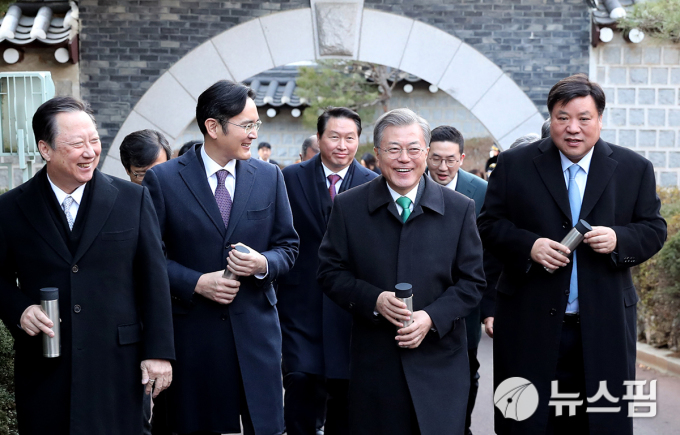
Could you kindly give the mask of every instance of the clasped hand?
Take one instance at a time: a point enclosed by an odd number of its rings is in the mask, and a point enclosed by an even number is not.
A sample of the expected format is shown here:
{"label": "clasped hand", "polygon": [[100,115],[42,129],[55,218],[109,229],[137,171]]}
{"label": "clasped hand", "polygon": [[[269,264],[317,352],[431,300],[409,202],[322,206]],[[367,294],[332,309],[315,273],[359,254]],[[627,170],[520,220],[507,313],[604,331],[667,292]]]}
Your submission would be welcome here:
{"label": "clasped hand", "polygon": [[[547,238],[538,238],[532,247],[531,252],[531,256],[532,260],[551,270],[566,266],[571,261],[567,257],[570,253],[566,246]],[[585,234],[583,242],[589,245],[595,252],[603,254],[609,254],[616,248],[617,240],[616,234],[614,230],[608,227],[600,226],[594,226],[591,231]]]}
{"label": "clasped hand", "polygon": [[[426,312],[421,310],[411,313],[404,302],[395,297],[394,293],[385,291],[380,294],[376,303],[376,311],[393,324],[399,328],[395,339],[398,343],[400,347],[412,349],[417,348],[425,337],[432,327],[432,322],[430,317]],[[403,327],[403,322],[412,319],[413,323],[407,327]]]}

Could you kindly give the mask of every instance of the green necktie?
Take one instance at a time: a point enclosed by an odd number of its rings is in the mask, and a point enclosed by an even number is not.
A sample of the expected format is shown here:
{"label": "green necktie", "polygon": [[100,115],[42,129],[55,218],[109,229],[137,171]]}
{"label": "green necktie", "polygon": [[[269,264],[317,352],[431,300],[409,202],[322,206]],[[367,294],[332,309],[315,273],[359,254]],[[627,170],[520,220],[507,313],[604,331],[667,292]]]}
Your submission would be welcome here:
{"label": "green necktie", "polygon": [[402,196],[395,200],[397,204],[402,207],[403,210],[401,216],[402,218],[402,222],[406,222],[411,213],[410,207],[412,203],[412,202],[408,197]]}

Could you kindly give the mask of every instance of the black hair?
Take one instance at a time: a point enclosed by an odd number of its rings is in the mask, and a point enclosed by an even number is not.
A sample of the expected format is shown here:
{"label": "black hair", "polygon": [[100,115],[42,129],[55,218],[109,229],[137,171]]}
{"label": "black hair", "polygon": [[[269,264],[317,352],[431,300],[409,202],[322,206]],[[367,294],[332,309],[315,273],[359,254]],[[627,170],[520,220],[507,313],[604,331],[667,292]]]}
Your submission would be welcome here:
{"label": "black hair", "polygon": [[185,142],[179,150],[178,153],[178,157],[181,156],[191,149],[194,145],[199,145],[203,143],[203,141],[197,140],[192,140]]}
{"label": "black hair", "polygon": [[96,122],[89,104],[70,96],[58,96],[47,101],[40,106],[35,113],[32,120],[32,126],[35,138],[36,144],[40,141],[47,143],[52,149],[56,149],[56,145],[54,141],[58,133],[56,123],[56,114],[67,112],[76,112],[81,111],[88,114],[96,127]]}
{"label": "black hair", "polygon": [[376,159],[373,153],[367,152],[362,155],[361,160],[363,160],[367,167],[375,167],[376,163]]}
{"label": "black hair", "polygon": [[271,150],[271,145],[267,142],[260,142],[258,145],[258,150],[262,149],[263,148],[267,148]]}
{"label": "black hair", "polygon": [[327,123],[330,118],[346,118],[354,121],[357,127],[357,133],[359,137],[362,131],[361,118],[356,112],[348,108],[342,107],[327,107],[324,111],[318,118],[317,123],[317,132],[319,137],[321,137],[325,131]]}
{"label": "black hair", "polygon": [[433,142],[444,142],[448,141],[459,145],[459,150],[460,154],[464,154],[464,139],[462,133],[457,129],[451,126],[439,126],[432,130],[430,144]]}
{"label": "black hair", "polygon": [[601,87],[596,83],[589,80],[587,75],[583,73],[578,73],[561,80],[553,86],[548,95],[547,103],[548,109],[551,114],[554,107],[557,104],[565,105],[576,98],[590,96],[594,99],[598,113],[601,117],[605,108],[606,102],[606,97]]}
{"label": "black hair", "polygon": [[226,134],[228,125],[227,121],[243,112],[248,98],[255,99],[256,96],[252,89],[244,85],[225,80],[220,80],[204,91],[198,98],[196,109],[196,119],[200,130],[203,135],[207,135],[207,130],[205,126],[205,121],[211,118],[217,120],[220,124],[224,133]]}
{"label": "black hair", "polygon": [[120,155],[122,164],[129,173],[131,166],[143,168],[152,165],[157,158],[163,151],[169,161],[171,157],[171,149],[166,139],[162,133],[154,130],[147,129],[131,133],[126,136],[120,146]]}

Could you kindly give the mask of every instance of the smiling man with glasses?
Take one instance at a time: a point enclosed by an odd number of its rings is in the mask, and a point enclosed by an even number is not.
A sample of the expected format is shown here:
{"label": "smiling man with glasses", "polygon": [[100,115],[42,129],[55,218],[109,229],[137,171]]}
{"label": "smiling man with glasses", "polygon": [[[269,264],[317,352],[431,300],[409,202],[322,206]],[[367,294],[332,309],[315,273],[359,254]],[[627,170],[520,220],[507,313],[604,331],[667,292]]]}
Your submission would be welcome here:
{"label": "smiling man with glasses", "polygon": [[[297,256],[299,239],[294,229],[283,177],[277,166],[251,157],[251,147],[261,125],[252,89],[223,79],[199,95],[196,110],[197,123],[204,136],[204,143],[193,147],[181,157],[148,170],[143,180],[155,204],[166,253],[173,305],[175,342],[178,355],[175,369],[177,386],[166,394],[154,410],[154,428],[167,424],[171,432],[182,434],[209,434],[240,433],[242,420],[244,434],[281,434],[283,430],[283,394],[281,380],[281,339],[273,281],[288,272]],[[247,245],[250,252],[245,253],[232,249],[237,243]],[[225,277],[225,268],[227,273],[235,275],[235,280]]]}
{"label": "smiling man with glasses", "polygon": [[[319,250],[319,283],[329,298],[353,315],[350,356],[349,415],[351,434],[434,435],[463,433],[469,384],[469,375],[464,317],[479,303],[484,282],[482,267],[482,247],[475,225],[475,208],[472,200],[442,187],[424,175],[430,132],[427,121],[408,109],[397,109],[380,116],[374,129],[375,150],[383,173],[381,177],[336,196],[325,236]],[[413,312],[408,311],[405,304],[394,296],[396,283],[410,283],[413,288]],[[404,328],[403,322],[410,320],[414,323]]]}

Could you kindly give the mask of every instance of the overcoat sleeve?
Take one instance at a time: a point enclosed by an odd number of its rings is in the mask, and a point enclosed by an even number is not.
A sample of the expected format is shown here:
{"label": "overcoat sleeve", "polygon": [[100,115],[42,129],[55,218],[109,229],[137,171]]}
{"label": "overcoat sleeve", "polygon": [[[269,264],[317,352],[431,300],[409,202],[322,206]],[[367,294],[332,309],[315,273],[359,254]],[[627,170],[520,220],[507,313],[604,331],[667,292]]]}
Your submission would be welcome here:
{"label": "overcoat sleeve", "polygon": [[142,199],[139,227],[139,238],[136,250],[133,269],[136,289],[141,298],[143,330],[143,359],[157,359],[174,360],[175,356],[174,349],[172,311],[169,290],[169,285],[158,222],[152,201],[148,191],[145,187]]}
{"label": "overcoat sleeve", "polygon": [[342,208],[342,201],[336,198],[331,213],[327,229],[319,249],[319,259],[318,282],[327,296],[341,307],[354,315],[359,315],[371,320],[376,320],[374,313],[376,306],[377,299],[383,290],[361,279],[357,279],[349,268],[351,254],[348,242],[347,228]]}
{"label": "overcoat sleeve", "polygon": [[270,236],[269,249],[261,253],[265,256],[268,262],[268,274],[262,280],[258,280],[260,285],[267,286],[273,281],[285,274],[292,268],[299,252],[299,237],[293,226],[293,218],[283,175],[277,166],[276,169],[275,223]]}
{"label": "overcoat sleeve", "polygon": [[498,162],[490,177],[484,204],[478,220],[479,233],[486,249],[506,266],[518,273],[520,272],[527,273],[532,264],[531,255],[531,250],[539,235],[527,230],[518,228],[508,217],[509,215],[507,195],[508,191],[507,172],[505,166],[505,157],[502,152],[498,157]]}
{"label": "overcoat sleeve", "polygon": [[649,259],[662,248],[666,239],[667,231],[666,221],[660,216],[660,200],[656,192],[656,184],[652,163],[647,160],[638,191],[631,222],[626,225],[613,227],[617,237],[617,246],[615,250],[616,254],[612,253],[612,259],[617,267],[625,268],[637,265]]}
{"label": "overcoat sleeve", "polygon": [[[182,265],[173,260],[166,259],[167,273],[170,285],[170,291],[173,299],[181,301],[188,304],[192,302],[195,287],[202,273],[189,268]],[[144,178],[144,185],[148,188],[155,210],[160,230],[161,237],[165,232],[166,214],[164,197],[161,184],[153,170],[148,170]],[[166,247],[164,242],[162,242],[163,250],[167,257]]]}
{"label": "overcoat sleeve", "polygon": [[440,338],[446,335],[453,329],[455,322],[468,315],[479,303],[482,297],[482,290],[485,285],[483,266],[483,253],[481,241],[476,228],[474,202],[469,200],[461,228],[455,261],[452,265],[452,276],[458,278],[454,285],[449,287],[436,299],[423,310],[429,315]]}

